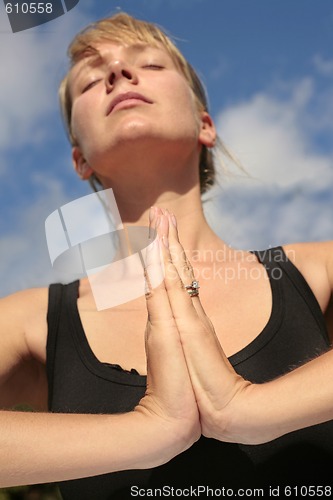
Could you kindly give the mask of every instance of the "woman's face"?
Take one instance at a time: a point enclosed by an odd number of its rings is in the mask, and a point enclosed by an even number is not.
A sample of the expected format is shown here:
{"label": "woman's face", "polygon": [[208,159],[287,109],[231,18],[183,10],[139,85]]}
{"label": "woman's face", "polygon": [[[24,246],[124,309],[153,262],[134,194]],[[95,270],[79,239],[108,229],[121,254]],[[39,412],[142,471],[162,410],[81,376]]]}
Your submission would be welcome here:
{"label": "woman's face", "polygon": [[108,175],[112,170],[112,166],[131,159],[139,158],[142,153],[149,157],[170,150],[170,141],[174,152],[188,154],[191,148],[199,149],[202,124],[193,93],[184,77],[176,67],[170,55],[162,48],[152,47],[141,43],[125,46],[107,42],[97,44],[97,54],[85,58],[75,65],[70,74],[69,82],[72,99],[72,129],[79,146],[74,154],[74,160],[82,156],[85,163],[98,175]]}

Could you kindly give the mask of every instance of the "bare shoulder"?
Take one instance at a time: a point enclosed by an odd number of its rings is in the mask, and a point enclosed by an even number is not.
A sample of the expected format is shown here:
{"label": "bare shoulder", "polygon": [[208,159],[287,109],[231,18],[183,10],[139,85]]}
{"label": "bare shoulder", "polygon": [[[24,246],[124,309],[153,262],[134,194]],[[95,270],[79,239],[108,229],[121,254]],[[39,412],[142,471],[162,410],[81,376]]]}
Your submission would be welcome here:
{"label": "bare shoulder", "polygon": [[283,246],[285,252],[288,258],[298,269],[302,274],[312,289],[323,311],[325,311],[330,301],[333,285],[333,241],[324,241],[320,242],[305,242],[288,244]]}
{"label": "bare shoulder", "polygon": [[[47,330],[47,326],[46,319],[48,303],[48,288],[32,288],[16,292],[0,299],[0,337],[1,341],[11,345],[15,344],[16,352],[22,357],[26,357],[31,356],[39,358],[41,353],[40,345],[45,345]],[[38,338],[39,347],[35,344]]]}
{"label": "bare shoulder", "polygon": [[30,288],[18,291],[11,294],[3,297],[0,300],[1,306],[2,308],[4,303],[8,307],[14,306],[18,307],[19,311],[31,306],[32,304],[39,305],[47,303],[48,289],[46,286],[41,288]]}
{"label": "bare shoulder", "polygon": [[327,241],[311,242],[298,242],[289,244],[283,246],[284,250],[290,253],[291,257],[294,252],[296,258],[303,259],[310,259],[313,261],[321,262],[325,264],[329,259],[333,259],[333,240],[325,240]]}

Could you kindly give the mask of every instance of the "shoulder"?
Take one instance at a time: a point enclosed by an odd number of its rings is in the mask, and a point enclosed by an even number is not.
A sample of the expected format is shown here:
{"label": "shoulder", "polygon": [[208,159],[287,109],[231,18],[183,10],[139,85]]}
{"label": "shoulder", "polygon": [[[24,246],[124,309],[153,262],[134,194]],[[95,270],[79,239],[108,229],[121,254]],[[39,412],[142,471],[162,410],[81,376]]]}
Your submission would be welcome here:
{"label": "shoulder", "polygon": [[325,311],[330,301],[333,288],[333,241],[323,241],[321,242],[303,242],[284,245],[282,246],[288,258],[297,268],[305,278],[315,295],[323,311]]}
{"label": "shoulder", "polygon": [[0,330],[2,341],[5,342],[6,338],[8,343],[16,343],[17,347],[21,352],[21,357],[27,357],[31,356],[39,358],[41,353],[41,345],[45,345],[47,330],[46,320],[48,304],[48,287],[43,288],[32,288],[16,292],[0,299]]}
{"label": "shoulder", "polygon": [[[1,317],[2,319],[10,314],[12,321],[19,321],[34,313],[38,309],[47,307],[48,299],[48,288],[31,288],[29,289],[21,290],[6,296],[0,299]],[[11,315],[15,313],[14,317]]]}
{"label": "shoulder", "polygon": [[290,260],[298,267],[302,269],[302,271],[313,270],[325,276],[328,281],[333,273],[333,240],[331,241],[293,243],[283,246],[283,248],[289,260]]}

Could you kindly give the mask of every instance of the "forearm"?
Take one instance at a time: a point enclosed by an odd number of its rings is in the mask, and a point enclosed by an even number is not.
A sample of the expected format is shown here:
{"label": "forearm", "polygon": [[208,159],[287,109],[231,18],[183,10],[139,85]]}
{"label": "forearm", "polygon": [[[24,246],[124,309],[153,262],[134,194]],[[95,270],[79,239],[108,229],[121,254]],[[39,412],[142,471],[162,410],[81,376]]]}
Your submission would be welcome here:
{"label": "forearm", "polygon": [[[267,442],[290,432],[324,422],[333,419],[333,350],[326,353],[279,378],[263,384],[248,384],[243,387],[223,416],[224,436],[219,435],[217,422],[220,417],[215,418],[215,430],[211,429],[212,437],[221,438],[225,440],[236,441],[249,444],[257,444]],[[227,420],[228,425],[224,426]]]}
{"label": "forearm", "polygon": [[52,482],[96,475],[122,470],[153,467],[165,462],[183,449],[180,438],[179,451],[170,437],[170,428],[160,420],[148,421],[146,414],[141,410],[119,415],[81,415],[0,411],[0,418],[0,487]]}

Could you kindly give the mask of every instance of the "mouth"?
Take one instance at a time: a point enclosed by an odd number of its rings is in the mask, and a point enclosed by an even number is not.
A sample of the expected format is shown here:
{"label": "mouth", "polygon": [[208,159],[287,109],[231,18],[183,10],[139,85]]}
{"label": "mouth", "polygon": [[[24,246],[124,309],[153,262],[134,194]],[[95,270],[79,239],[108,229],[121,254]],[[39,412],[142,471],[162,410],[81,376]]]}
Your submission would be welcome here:
{"label": "mouth", "polygon": [[136,103],[138,101],[144,102],[145,103],[152,104],[152,101],[141,94],[136,92],[128,92],[117,95],[114,99],[113,99],[107,109],[107,113],[106,114],[108,115],[112,113],[116,107],[120,107],[121,104],[121,103],[125,103],[121,107],[127,107],[127,105],[131,105]]}

